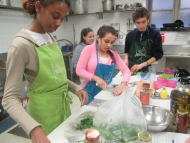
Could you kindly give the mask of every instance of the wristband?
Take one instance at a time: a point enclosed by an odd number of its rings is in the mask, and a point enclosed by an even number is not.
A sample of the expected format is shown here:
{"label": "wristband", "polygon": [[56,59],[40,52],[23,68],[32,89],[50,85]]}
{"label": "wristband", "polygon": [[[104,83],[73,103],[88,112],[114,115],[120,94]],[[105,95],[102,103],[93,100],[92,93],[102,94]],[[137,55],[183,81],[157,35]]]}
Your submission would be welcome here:
{"label": "wristband", "polygon": [[149,64],[147,60],[146,62],[146,66],[150,65]]}

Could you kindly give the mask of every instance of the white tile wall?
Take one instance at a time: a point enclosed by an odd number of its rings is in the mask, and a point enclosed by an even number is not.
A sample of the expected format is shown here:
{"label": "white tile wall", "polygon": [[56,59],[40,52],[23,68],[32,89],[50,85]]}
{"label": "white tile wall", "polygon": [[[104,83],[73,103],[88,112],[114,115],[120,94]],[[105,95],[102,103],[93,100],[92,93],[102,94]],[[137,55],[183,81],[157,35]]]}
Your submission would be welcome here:
{"label": "white tile wall", "polygon": [[[68,18],[68,22],[65,22],[63,23],[66,30],[66,35],[67,39],[72,40],[70,41],[74,42],[73,31],[73,24],[74,24],[76,35],[75,34],[75,39],[77,42],[77,44],[80,40],[80,35],[81,29],[88,27],[92,28],[96,35],[98,28],[105,24],[109,25],[112,23],[120,23],[120,30],[126,34],[127,33],[126,28],[126,22],[127,18],[131,16],[132,12],[130,11],[127,12],[122,12],[108,13],[104,13],[103,15],[103,19],[98,19],[94,17],[91,15],[72,16],[70,16]],[[122,43],[124,44],[125,35],[124,37],[123,35]]]}
{"label": "white tile wall", "polygon": [[[10,10],[8,10],[0,9],[0,53],[5,53],[7,52],[10,45],[14,37],[21,29],[25,28],[32,22],[33,18],[29,16],[30,15],[22,11]],[[65,38],[64,29],[63,24],[54,34],[56,35],[58,39]]]}
{"label": "white tile wall", "polygon": [[189,71],[190,71],[190,63],[189,65],[190,61],[190,58],[166,58],[166,66],[167,68],[171,68],[175,70],[176,71],[178,71],[176,67],[179,67],[181,69],[185,69]]}
{"label": "white tile wall", "polygon": [[16,11],[6,10],[0,9],[0,21],[1,19],[0,26],[0,53],[2,53],[7,52],[11,42],[15,34],[23,28],[27,26],[28,25],[26,24],[31,22],[31,19],[25,13],[20,11]]}

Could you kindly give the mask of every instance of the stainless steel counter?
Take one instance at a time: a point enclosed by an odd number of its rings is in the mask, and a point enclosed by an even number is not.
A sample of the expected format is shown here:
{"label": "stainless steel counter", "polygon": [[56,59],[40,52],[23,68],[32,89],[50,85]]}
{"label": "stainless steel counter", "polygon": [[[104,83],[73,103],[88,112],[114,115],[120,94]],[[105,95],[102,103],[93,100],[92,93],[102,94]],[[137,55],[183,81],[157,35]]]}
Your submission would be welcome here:
{"label": "stainless steel counter", "polygon": [[165,57],[169,57],[182,58],[190,58],[190,45],[163,45],[164,55]]}

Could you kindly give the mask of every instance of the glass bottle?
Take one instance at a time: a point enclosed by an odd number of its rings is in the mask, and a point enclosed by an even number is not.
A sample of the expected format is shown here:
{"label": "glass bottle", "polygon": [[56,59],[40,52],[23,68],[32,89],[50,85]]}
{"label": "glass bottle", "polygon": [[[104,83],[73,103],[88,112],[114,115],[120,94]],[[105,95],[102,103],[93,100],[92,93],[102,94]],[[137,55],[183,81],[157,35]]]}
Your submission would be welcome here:
{"label": "glass bottle", "polygon": [[90,129],[86,131],[85,136],[85,143],[101,143],[100,138],[99,140],[100,134],[99,136],[99,131],[94,129]]}
{"label": "glass bottle", "polygon": [[173,124],[176,125],[176,120],[177,110],[180,109],[186,109],[189,113],[188,127],[190,127],[190,81],[189,77],[181,77],[179,81],[181,81],[177,84],[176,88],[171,91],[170,100],[170,109],[171,111],[175,116]]}
{"label": "glass bottle", "polygon": [[149,105],[150,91],[150,84],[148,83],[143,83],[142,88],[140,92],[140,100],[143,106],[144,105]]}
{"label": "glass bottle", "polygon": [[187,133],[188,123],[188,111],[185,109],[179,109],[177,110],[176,123],[176,132],[181,133]]}
{"label": "glass bottle", "polygon": [[190,78],[188,77],[181,77],[179,81],[180,81],[179,84],[177,84],[176,88],[177,90],[188,94],[189,96],[190,94]]}
{"label": "glass bottle", "polygon": [[152,138],[150,134],[146,132],[139,132],[138,135],[138,143],[152,143]]}

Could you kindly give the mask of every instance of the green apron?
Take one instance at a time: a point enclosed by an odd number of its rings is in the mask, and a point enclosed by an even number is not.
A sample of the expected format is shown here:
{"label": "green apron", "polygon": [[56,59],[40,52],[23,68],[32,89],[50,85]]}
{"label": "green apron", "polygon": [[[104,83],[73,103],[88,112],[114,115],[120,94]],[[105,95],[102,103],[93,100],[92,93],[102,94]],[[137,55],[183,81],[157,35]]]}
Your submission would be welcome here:
{"label": "green apron", "polygon": [[[150,59],[152,57],[151,54],[151,48],[152,44],[150,39],[149,36],[149,30],[148,33],[148,39],[145,41],[141,41],[139,42],[134,40],[134,41],[131,47],[130,48],[128,55],[129,62],[129,66],[130,70],[135,64],[141,64],[141,63],[146,61]],[[138,71],[143,72],[148,72],[148,66],[145,67]],[[136,36],[135,34],[135,38],[136,40]],[[137,35],[137,32],[136,33]]]}
{"label": "green apron", "polygon": [[27,108],[27,112],[39,123],[41,124],[44,131],[48,134],[52,131],[67,118],[71,114],[70,107],[70,103],[72,102],[68,94],[68,87],[66,71],[64,62],[62,54],[60,49],[56,42],[52,44],[46,45],[38,47],[35,47],[38,55],[39,63],[39,69],[38,74],[36,78],[32,84],[28,95],[29,99]]}

